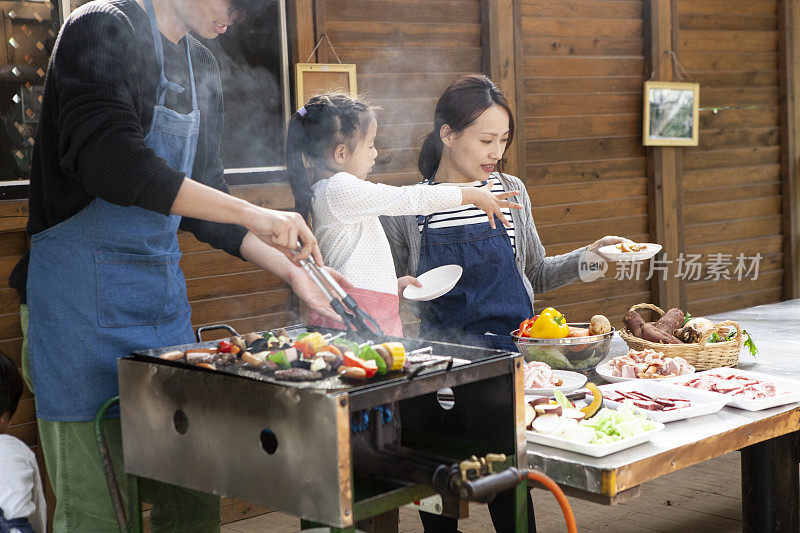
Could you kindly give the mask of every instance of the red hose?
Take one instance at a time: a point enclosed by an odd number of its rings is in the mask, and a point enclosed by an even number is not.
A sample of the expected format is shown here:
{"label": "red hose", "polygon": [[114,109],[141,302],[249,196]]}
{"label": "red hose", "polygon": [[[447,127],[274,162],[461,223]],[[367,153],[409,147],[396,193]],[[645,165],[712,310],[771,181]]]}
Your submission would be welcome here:
{"label": "red hose", "polygon": [[525,470],[526,479],[537,482],[542,484],[553,493],[561,508],[566,521],[568,533],[577,533],[577,525],[571,508],[564,493],[556,483],[550,478],[544,474],[537,471],[529,470]]}

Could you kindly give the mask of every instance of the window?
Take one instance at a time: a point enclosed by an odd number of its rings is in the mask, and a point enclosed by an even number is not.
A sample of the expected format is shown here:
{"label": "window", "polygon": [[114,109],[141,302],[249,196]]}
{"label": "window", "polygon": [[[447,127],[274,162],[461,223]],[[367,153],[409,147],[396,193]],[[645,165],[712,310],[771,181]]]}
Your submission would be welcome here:
{"label": "window", "polygon": [[[288,43],[286,33],[285,0],[265,0],[255,12],[249,12],[244,23],[230,27],[226,33],[213,40],[200,40],[215,53],[219,64],[225,103],[225,121],[220,154],[226,170],[226,178],[230,184],[261,183],[284,177],[283,149],[286,122],[289,115]],[[37,124],[44,78],[60,21],[87,0],[58,0],[57,5],[45,0],[0,0],[1,28],[3,38],[0,42],[0,163],[0,199],[26,197],[33,137]]]}
{"label": "window", "polygon": [[226,169],[226,179],[231,184],[264,182],[283,174],[284,166],[283,148],[286,122],[290,113],[289,100],[288,57],[285,15],[285,0],[265,0],[256,12],[249,12],[244,22],[229,28],[227,32],[213,40],[202,40],[213,52],[219,63],[225,106],[225,119],[221,150],[222,163]]}
{"label": "window", "polygon": [[2,18],[0,46],[0,144],[0,199],[19,197],[27,194],[33,136],[38,123],[43,85],[48,62],[55,40],[57,23],[53,25],[52,18],[58,19],[58,15],[50,2],[38,0],[0,0],[0,14]]}

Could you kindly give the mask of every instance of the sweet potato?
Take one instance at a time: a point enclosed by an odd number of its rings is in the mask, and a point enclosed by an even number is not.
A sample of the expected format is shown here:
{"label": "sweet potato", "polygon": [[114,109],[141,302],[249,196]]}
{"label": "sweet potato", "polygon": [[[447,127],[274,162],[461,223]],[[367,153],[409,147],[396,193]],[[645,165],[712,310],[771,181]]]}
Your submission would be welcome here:
{"label": "sweet potato", "polygon": [[633,336],[641,338],[642,332],[642,327],[645,323],[644,321],[637,311],[634,310],[627,312],[623,319],[627,329]]}
{"label": "sweet potato", "polygon": [[683,344],[680,340],[671,334],[664,331],[657,327],[657,323],[651,322],[643,324],[642,328],[642,333],[640,338],[656,343],[671,344]]}
{"label": "sweet potato", "polygon": [[672,335],[672,332],[683,327],[684,325],[684,314],[682,310],[677,308],[670,308],[655,324],[656,327],[667,334]]}

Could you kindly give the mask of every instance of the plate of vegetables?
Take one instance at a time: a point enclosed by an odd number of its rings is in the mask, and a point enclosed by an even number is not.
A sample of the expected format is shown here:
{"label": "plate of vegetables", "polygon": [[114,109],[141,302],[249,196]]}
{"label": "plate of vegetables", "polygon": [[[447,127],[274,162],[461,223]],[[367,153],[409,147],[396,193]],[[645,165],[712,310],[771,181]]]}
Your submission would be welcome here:
{"label": "plate of vegetables", "polygon": [[658,432],[664,429],[664,424],[650,419],[636,409],[629,403],[625,402],[613,409],[603,406],[603,395],[594,384],[590,383],[586,386],[592,394],[592,402],[584,408],[579,408],[558,391],[554,391],[555,398],[554,402],[538,398],[526,404],[526,414],[527,440],[531,442],[596,457],[602,457],[648,441]]}

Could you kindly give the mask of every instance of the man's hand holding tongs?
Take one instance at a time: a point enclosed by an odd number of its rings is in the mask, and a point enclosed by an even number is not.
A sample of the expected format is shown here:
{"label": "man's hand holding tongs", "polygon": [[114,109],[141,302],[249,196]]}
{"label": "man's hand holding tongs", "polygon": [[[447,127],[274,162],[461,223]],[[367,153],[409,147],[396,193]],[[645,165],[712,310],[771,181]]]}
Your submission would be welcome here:
{"label": "man's hand holding tongs", "polygon": [[[341,318],[333,309],[328,298],[304,270],[299,268],[292,271],[289,283],[296,294],[302,300],[312,309],[318,313],[333,320],[341,320]],[[355,287],[335,269],[326,266],[321,268],[331,275],[342,288],[349,291]]]}

